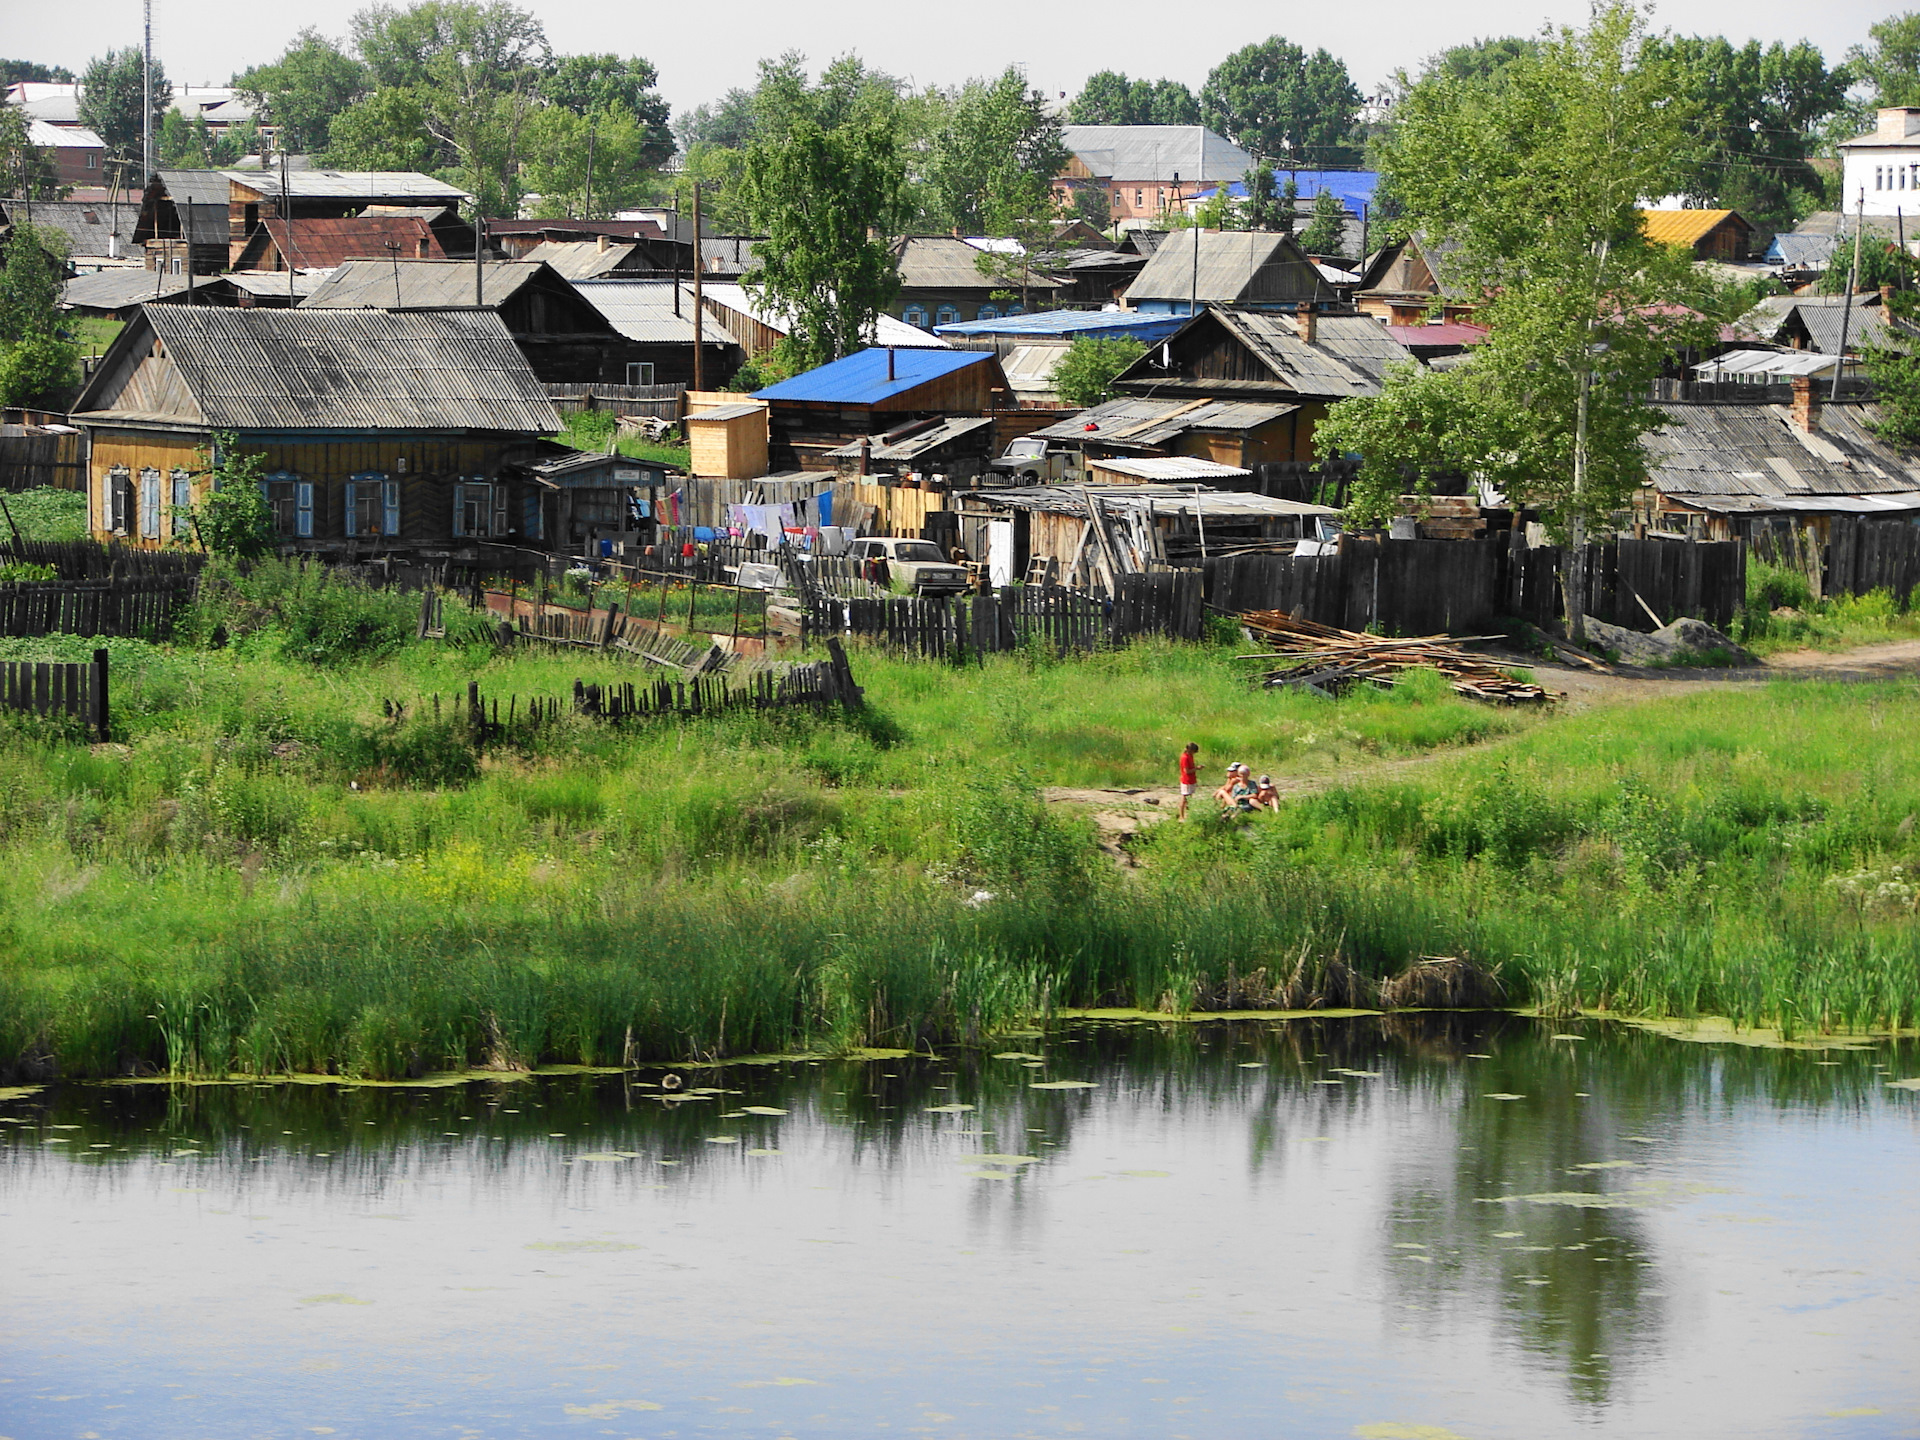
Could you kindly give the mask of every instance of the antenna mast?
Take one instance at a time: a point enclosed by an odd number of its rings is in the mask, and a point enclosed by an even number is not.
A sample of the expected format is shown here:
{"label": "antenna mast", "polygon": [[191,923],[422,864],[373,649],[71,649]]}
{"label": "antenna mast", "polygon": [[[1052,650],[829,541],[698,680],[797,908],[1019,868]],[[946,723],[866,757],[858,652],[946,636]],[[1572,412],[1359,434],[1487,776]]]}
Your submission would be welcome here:
{"label": "antenna mast", "polygon": [[152,106],[153,93],[152,82],[152,0],[143,0],[143,43],[142,174],[143,187],[151,177],[153,168]]}

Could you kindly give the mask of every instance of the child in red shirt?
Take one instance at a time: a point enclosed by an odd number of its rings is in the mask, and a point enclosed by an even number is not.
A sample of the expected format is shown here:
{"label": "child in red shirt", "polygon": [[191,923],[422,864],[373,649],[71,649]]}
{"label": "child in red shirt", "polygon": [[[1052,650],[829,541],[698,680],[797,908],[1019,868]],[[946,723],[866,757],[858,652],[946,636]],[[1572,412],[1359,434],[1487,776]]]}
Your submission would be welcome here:
{"label": "child in red shirt", "polygon": [[1180,794],[1179,817],[1182,821],[1187,818],[1189,802],[1197,787],[1197,756],[1199,748],[1196,742],[1188,742],[1179,757],[1178,768]]}

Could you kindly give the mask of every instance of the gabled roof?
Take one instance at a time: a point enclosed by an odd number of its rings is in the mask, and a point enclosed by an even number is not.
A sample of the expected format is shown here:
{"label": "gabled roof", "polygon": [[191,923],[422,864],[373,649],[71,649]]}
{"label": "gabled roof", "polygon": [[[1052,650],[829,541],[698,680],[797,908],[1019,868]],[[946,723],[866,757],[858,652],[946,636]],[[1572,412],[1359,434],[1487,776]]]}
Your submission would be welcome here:
{"label": "gabled roof", "polygon": [[1157,449],[1190,430],[1246,433],[1293,413],[1299,408],[1289,404],[1227,401],[1194,402],[1168,399],[1120,398],[1097,406],[1030,433],[1031,438],[1093,443],[1108,447]]}
{"label": "gabled roof", "polygon": [[1891,345],[1910,345],[1920,333],[1896,319],[1889,323],[1876,294],[1855,294],[1849,307],[1844,296],[1771,296],[1762,298],[1739,322],[1740,327],[1764,340],[1783,342],[1796,339],[1803,330],[1810,348],[1829,354],[1838,353],[1844,312],[1848,351]]}
{"label": "gabled roof", "polygon": [[551,434],[563,428],[544,389],[497,315],[490,311],[421,311],[208,308],[168,305],[146,307],[115,341],[75,405],[76,419],[126,417],[118,403],[141,369],[166,364],[208,427],[246,432],[336,430],[465,431]]}
{"label": "gabled roof", "polygon": [[116,268],[76,276],[63,285],[61,295],[62,306],[88,310],[117,311],[132,305],[166,298],[184,292],[187,277],[138,268]]}
{"label": "gabled roof", "polygon": [[[475,266],[469,261],[402,259],[395,261],[384,259],[345,260],[302,304],[307,308],[373,308],[397,310],[457,308],[475,306]],[[547,268],[533,261],[490,261],[483,264],[480,303],[494,308],[504,304]],[[317,222],[296,222],[296,231]]]}
{"label": "gabled roof", "polygon": [[1831,261],[1836,243],[1834,235],[1794,232],[1780,232],[1775,235],[1764,256],[1764,260],[1792,269],[1825,269]]}
{"label": "gabled roof", "polygon": [[[693,344],[695,304],[690,283],[651,278],[607,278],[569,282],[622,336],[637,343]],[[737,344],[730,332],[709,315],[704,319],[701,329],[702,344]]]}
{"label": "gabled roof", "polygon": [[[1011,282],[1004,278],[983,273],[977,264],[985,252],[965,240],[947,236],[908,236],[897,242],[894,248],[902,290],[930,289],[935,290],[979,289],[985,291],[1009,288]],[[1051,291],[1063,283],[1035,270],[1024,282],[1029,289]]]}
{"label": "gabled roof", "polygon": [[[447,259],[429,223],[417,217],[386,217],[301,219],[290,222],[279,218],[264,218],[260,225],[286,263],[298,269],[331,269],[353,259]],[[248,245],[249,253],[258,253],[262,247],[257,238]]]}
{"label": "gabled roof", "polygon": [[[447,183],[418,172],[356,172],[312,169],[290,171],[285,180],[285,193],[293,199],[334,199],[364,202],[368,204],[429,200],[456,204],[470,200],[467,193]],[[221,171],[228,180],[264,196],[277,197],[282,194],[282,180],[277,168],[254,171]]]}
{"label": "gabled roof", "polygon": [[1452,242],[1434,242],[1421,235],[1412,235],[1384,247],[1367,260],[1361,271],[1359,294],[1399,295],[1434,292],[1387,288],[1386,283],[1398,263],[1409,254],[1426,270],[1438,292],[1452,298],[1458,298],[1457,288],[1448,282],[1448,259],[1456,247]]}
{"label": "gabled roof", "polygon": [[1126,292],[1128,302],[1157,301],[1183,302],[1195,297],[1202,306],[1333,299],[1333,292],[1290,236],[1269,232],[1230,232],[1189,229],[1175,232],[1162,242]]}
{"label": "gabled roof", "polygon": [[[185,227],[191,244],[226,248],[230,232],[229,211],[230,183],[224,173],[210,170],[162,169],[155,172],[142,197],[134,241],[144,244],[163,235],[178,236]],[[170,207],[174,219],[162,224],[157,212]]]}
{"label": "gabled roof", "polygon": [[121,256],[133,255],[132,241],[139,214],[138,201],[125,198],[115,205],[97,201],[34,201],[30,204],[21,200],[3,199],[0,204],[8,222],[17,225],[31,220],[31,224],[58,230],[68,238],[70,256],[105,256],[109,254],[109,237],[117,235]]}
{"label": "gabled roof", "polygon": [[544,235],[560,238],[603,235],[628,239],[651,238],[667,238],[665,230],[658,223],[647,219],[625,220],[583,220],[564,218],[521,219],[489,218],[486,223],[489,236],[524,235]]}
{"label": "gabled roof", "polygon": [[945,336],[1009,335],[1026,337],[1091,338],[1131,338],[1149,342],[1170,335],[1186,323],[1187,316],[1144,312],[1109,310],[1028,311],[995,319],[958,322],[936,326],[934,334]]}
{"label": "gabled roof", "polygon": [[1815,497],[1901,496],[1920,489],[1920,475],[1911,456],[1886,445],[1868,428],[1879,420],[1878,405],[1845,404],[1820,406],[1818,429],[1809,435],[1794,424],[1788,405],[1708,405],[1667,404],[1662,406],[1671,423],[1643,439],[1651,485],[1665,495],[1706,508],[1760,511],[1776,508],[1776,500],[1807,502]]}
{"label": "gabled roof", "polygon": [[105,149],[105,143],[94,130],[78,125],[56,125],[42,119],[29,117],[27,123],[27,142],[33,146],[56,148]]}
{"label": "gabled roof", "polygon": [[1693,246],[1724,223],[1732,219],[1742,231],[1751,232],[1752,226],[1731,209],[1652,209],[1639,211],[1647,240],[1657,244]]}
{"label": "gabled roof", "polygon": [[[771,310],[746,287],[734,282],[706,281],[701,291],[705,300],[721,308],[732,311],[783,335],[789,331],[789,321]],[[873,331],[867,338],[869,345],[942,349],[952,348],[946,340],[885,313],[876,315]],[[690,296],[691,286],[687,285],[682,287]]]}
{"label": "gabled roof", "polygon": [[638,252],[639,247],[632,243],[611,243],[603,248],[597,240],[573,241],[544,240],[526,253],[524,259],[546,263],[568,280],[582,280],[602,277],[618,269]]}
{"label": "gabled roof", "polygon": [[996,358],[987,352],[871,347],[753,393],[756,399],[871,406],[908,393],[920,387],[973,366],[988,366],[994,388],[1007,388]]}
{"label": "gabled roof", "polygon": [[1170,182],[1176,174],[1184,184],[1238,179],[1256,163],[1250,153],[1203,126],[1091,126],[1069,125],[1062,128],[1062,142],[1092,175],[1117,181]]}
{"label": "gabled roof", "polygon": [[[1370,318],[1358,317],[1366,324],[1373,325],[1380,341],[1389,351],[1351,344],[1346,355],[1336,354],[1326,343],[1309,344],[1301,339],[1290,317],[1249,311],[1215,310],[1208,313],[1264,363],[1278,381],[1300,395],[1333,398],[1378,394],[1380,387],[1379,376],[1392,361],[1412,358]],[[1208,317],[1204,315],[1195,323],[1204,323]]]}

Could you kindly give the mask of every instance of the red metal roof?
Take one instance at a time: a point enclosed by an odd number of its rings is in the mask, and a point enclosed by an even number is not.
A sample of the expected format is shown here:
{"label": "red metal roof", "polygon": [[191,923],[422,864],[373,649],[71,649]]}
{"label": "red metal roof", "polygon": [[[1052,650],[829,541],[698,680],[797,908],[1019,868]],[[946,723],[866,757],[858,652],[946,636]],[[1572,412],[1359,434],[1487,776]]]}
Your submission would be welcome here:
{"label": "red metal roof", "polygon": [[427,221],[421,218],[383,216],[327,219],[299,219],[293,222],[291,240],[285,219],[269,218],[262,221],[281,256],[297,269],[333,268],[350,259],[448,259]]}
{"label": "red metal roof", "polygon": [[1387,334],[1401,344],[1410,348],[1475,345],[1484,341],[1490,333],[1486,327],[1456,321],[1434,325],[1386,326]]}

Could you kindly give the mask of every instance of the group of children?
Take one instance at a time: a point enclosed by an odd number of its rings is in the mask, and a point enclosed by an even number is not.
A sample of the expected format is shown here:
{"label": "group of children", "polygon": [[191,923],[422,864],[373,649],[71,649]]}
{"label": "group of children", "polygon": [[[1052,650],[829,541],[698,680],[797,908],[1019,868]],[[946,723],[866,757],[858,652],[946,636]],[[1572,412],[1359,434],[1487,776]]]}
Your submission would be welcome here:
{"label": "group of children", "polygon": [[[1224,813],[1249,812],[1257,810],[1278,810],[1278,793],[1270,775],[1261,775],[1256,782],[1247,764],[1235,762],[1228,767],[1224,783],[1213,793]],[[1190,800],[1196,791],[1198,782],[1197,766],[1198,744],[1190,741],[1179,756],[1180,818],[1186,819]]]}

